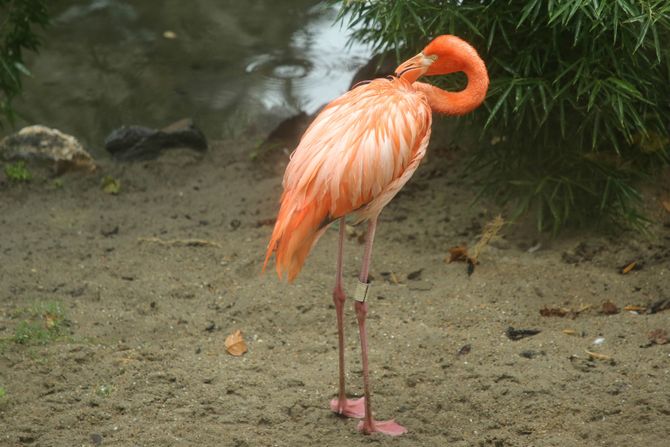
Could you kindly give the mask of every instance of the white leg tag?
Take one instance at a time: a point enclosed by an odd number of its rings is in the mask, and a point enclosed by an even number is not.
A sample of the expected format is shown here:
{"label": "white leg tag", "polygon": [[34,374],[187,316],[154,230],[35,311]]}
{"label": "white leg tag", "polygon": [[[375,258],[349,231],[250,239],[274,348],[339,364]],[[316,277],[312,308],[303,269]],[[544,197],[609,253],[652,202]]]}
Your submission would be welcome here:
{"label": "white leg tag", "polygon": [[359,302],[366,302],[369,290],[371,283],[363,283],[359,280],[357,284],[356,289],[354,295],[354,299]]}

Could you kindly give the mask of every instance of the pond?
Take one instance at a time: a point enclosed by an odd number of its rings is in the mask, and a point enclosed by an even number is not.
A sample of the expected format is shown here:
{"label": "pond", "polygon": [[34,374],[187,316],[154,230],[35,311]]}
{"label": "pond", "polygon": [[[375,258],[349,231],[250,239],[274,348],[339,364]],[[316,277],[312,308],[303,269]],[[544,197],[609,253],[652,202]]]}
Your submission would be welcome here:
{"label": "pond", "polygon": [[51,10],[52,24],[44,33],[43,45],[38,55],[29,57],[28,64],[34,76],[25,80],[23,97],[14,104],[23,118],[19,125],[43,124],[77,136],[94,155],[102,155],[104,138],[116,127],[133,124],[159,128],[184,117],[192,117],[210,139],[236,137],[246,133],[262,135],[283,119],[302,110],[310,113],[346,90],[354,73],[370,56],[370,50],[361,44],[347,45],[349,31],[337,21],[337,7],[312,0],[283,0],[223,1],[219,0],[147,1],[88,0],[54,2]]}

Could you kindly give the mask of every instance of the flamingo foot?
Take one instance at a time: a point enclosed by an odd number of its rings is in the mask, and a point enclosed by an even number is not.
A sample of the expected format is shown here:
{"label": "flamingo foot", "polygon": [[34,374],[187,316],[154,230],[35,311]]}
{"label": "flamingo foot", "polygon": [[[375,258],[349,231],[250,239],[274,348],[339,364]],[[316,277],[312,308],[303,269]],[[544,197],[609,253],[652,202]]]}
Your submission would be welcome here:
{"label": "flamingo foot", "polygon": [[359,419],[364,417],[365,411],[365,399],[366,398],[362,397],[357,399],[346,399],[342,403],[338,398],[330,400],[330,407],[333,412],[344,417],[355,418]]}
{"label": "flamingo foot", "polygon": [[357,427],[358,431],[359,431],[365,434],[371,434],[377,432],[392,436],[399,436],[403,434],[407,433],[407,429],[399,424],[394,421],[396,420],[390,420],[386,421],[372,421],[371,425],[366,423],[366,421],[360,421]]}

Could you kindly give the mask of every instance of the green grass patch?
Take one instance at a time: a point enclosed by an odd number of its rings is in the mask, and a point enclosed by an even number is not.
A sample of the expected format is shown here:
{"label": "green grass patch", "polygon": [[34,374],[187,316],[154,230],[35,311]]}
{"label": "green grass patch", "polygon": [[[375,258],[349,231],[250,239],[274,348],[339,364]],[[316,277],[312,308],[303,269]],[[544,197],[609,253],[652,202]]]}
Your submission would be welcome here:
{"label": "green grass patch", "polygon": [[100,397],[105,398],[109,397],[112,393],[113,392],[113,388],[112,386],[107,384],[103,384],[103,385],[98,386],[96,390],[96,395]]}
{"label": "green grass patch", "polygon": [[5,174],[9,180],[15,183],[29,182],[32,178],[32,175],[27,166],[25,161],[18,161],[14,163],[9,163],[4,166],[4,170]]}
{"label": "green grass patch", "polygon": [[113,195],[118,195],[121,191],[121,181],[111,176],[107,175],[101,181],[101,188],[105,193]]}
{"label": "green grass patch", "polygon": [[39,302],[28,308],[17,312],[17,317],[24,318],[17,326],[14,333],[13,340],[16,344],[27,345],[35,345],[46,344],[68,333],[69,321],[66,316],[63,306],[60,302]]}

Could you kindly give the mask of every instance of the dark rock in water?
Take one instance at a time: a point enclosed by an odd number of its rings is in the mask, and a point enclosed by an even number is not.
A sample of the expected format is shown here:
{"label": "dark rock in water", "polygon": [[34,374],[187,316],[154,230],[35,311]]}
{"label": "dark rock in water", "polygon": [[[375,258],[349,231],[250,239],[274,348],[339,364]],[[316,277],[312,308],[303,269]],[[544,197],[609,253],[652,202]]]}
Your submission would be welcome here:
{"label": "dark rock in water", "polygon": [[5,137],[0,143],[0,157],[7,161],[24,160],[28,162],[36,162],[51,167],[57,175],[70,170],[79,170],[94,171],[96,167],[94,160],[77,139],[58,130],[38,125],[22,128],[18,133]]}
{"label": "dark rock in water", "polygon": [[202,152],[207,150],[207,140],[201,130],[196,127],[191,119],[183,119],[159,130],[138,126],[124,126],[113,131],[105,140],[105,146],[115,159],[123,161],[150,160],[158,157],[163,150],[175,148],[187,148]]}

